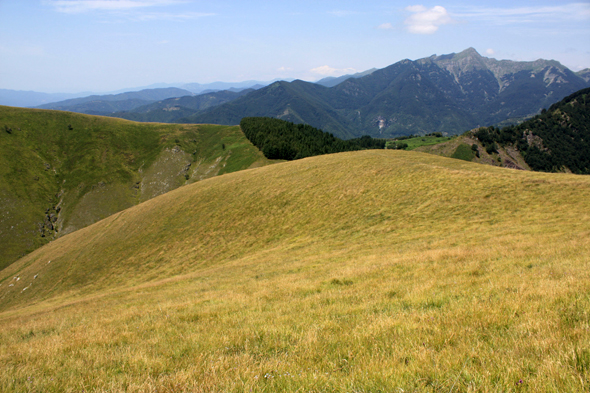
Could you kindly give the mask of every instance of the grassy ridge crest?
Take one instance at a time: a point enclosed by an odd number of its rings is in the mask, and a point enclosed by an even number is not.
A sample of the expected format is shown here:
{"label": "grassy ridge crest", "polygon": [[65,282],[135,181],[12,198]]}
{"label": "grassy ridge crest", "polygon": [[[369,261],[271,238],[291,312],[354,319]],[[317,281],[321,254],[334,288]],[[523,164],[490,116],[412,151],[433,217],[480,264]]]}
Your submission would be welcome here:
{"label": "grassy ridge crest", "polygon": [[147,123],[138,123],[125,120],[57,111],[4,107],[0,107],[0,251],[0,269],[50,240],[83,227],[124,209],[180,186],[212,176],[268,163],[262,154],[250,144],[238,127]]}
{"label": "grassy ridge crest", "polygon": [[[449,391],[584,390],[590,377],[589,261],[590,247],[590,178],[582,176],[514,171],[415,152],[374,150],[320,156],[229,174],[179,188],[54,241],[0,272],[0,362],[7,371],[0,379],[2,390],[18,390],[33,385],[37,390],[74,389],[82,383],[87,390],[106,391],[178,390],[182,391],[294,391],[305,387],[313,391],[440,390]],[[56,382],[38,374],[37,370],[56,377]],[[32,385],[27,376],[38,375]]]}

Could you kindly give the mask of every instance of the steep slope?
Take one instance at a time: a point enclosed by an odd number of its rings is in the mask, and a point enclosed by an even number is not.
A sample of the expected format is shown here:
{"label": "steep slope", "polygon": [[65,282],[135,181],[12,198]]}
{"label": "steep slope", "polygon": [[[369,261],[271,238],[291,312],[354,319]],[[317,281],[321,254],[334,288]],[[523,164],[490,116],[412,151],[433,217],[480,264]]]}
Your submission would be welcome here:
{"label": "steep slope", "polygon": [[590,68],[586,68],[586,69],[576,72],[576,75],[580,77],[586,81],[586,82],[590,82]]}
{"label": "steep slope", "polygon": [[590,174],[590,88],[579,91],[565,98],[533,118],[516,126],[505,127],[501,129],[493,127],[483,127],[471,130],[457,140],[438,146],[423,147],[418,150],[449,156],[458,154],[459,150],[464,150],[463,159],[517,169],[530,169],[538,171],[564,171],[582,174]]}
{"label": "steep slope", "polygon": [[0,107],[0,269],[26,253],[61,235],[86,226],[119,211],[183,185],[219,174],[264,164],[269,162],[245,137],[238,127],[155,124],[136,123],[124,120],[83,115],[66,112]]}
{"label": "steep slope", "polygon": [[404,60],[359,78],[349,78],[334,87],[322,89],[313,84],[300,81],[274,84],[233,102],[210,109],[205,114],[189,117],[189,121],[228,124],[238,124],[242,117],[260,116],[275,117],[306,124],[328,131],[341,138],[365,135],[384,137],[441,132],[456,135],[474,127],[517,122],[534,115],[542,109],[576,91],[589,86],[590,82],[557,62],[549,60],[539,60],[531,62],[500,61],[480,56],[472,47],[462,52],[410,61]]}
{"label": "steep slope", "polygon": [[92,114],[108,114],[121,111],[127,111],[154,101],[162,100],[173,97],[180,97],[193,95],[190,91],[173,87],[167,88],[146,89],[135,92],[127,92],[118,94],[100,95],[93,95],[85,97],[70,99],[38,106],[39,109],[63,110],[81,113]]}
{"label": "steep slope", "polygon": [[377,68],[373,68],[371,69],[353,74],[349,74],[338,77],[327,77],[315,82],[317,84],[327,87],[332,87],[337,85],[341,83],[350,78],[357,78],[365,76],[370,74],[377,70]]}
{"label": "steep slope", "polygon": [[375,150],[315,157],[224,175],[177,189],[52,242],[0,272],[0,386],[3,391],[35,390],[142,391],[418,391],[516,390],[582,391],[589,376],[590,240],[590,177],[514,171],[412,152]]}
{"label": "steep slope", "polygon": [[180,120],[189,123],[238,124],[243,117],[273,117],[292,122],[314,124],[315,127],[345,138],[350,138],[354,136],[346,127],[347,120],[334,110],[328,102],[330,98],[328,88],[315,84],[298,80],[291,82],[276,82],[264,88],[228,103],[215,107],[208,111]]}
{"label": "steep slope", "polygon": [[[468,128],[475,120],[472,114],[455,101],[453,96],[445,93],[441,87],[444,83],[431,77],[438,69],[430,71],[411,62],[403,62],[399,67],[395,65],[376,72],[372,75],[374,80],[348,81],[337,87],[344,95],[348,96],[357,92],[364,92],[365,100],[355,100],[360,109],[352,114],[361,133],[366,134],[374,134],[377,128],[381,136],[421,134],[436,132],[455,134],[457,130]],[[357,97],[363,97],[360,93]]]}

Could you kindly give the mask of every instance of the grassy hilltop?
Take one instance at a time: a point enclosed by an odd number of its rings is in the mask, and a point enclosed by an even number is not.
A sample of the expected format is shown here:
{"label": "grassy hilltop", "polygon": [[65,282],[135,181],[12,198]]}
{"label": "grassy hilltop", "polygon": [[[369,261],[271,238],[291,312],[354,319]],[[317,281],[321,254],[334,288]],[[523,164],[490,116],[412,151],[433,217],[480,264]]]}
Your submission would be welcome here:
{"label": "grassy hilltop", "polygon": [[245,137],[238,127],[201,125],[149,124],[103,117],[56,111],[4,107],[0,106],[0,270],[23,255],[60,236],[86,226],[117,212],[183,185],[216,175],[268,163],[264,157]]}
{"label": "grassy hilltop", "polygon": [[0,391],[188,391],[193,392],[366,391],[582,391],[590,387],[590,177],[575,175],[525,172],[487,166],[417,152],[373,150],[321,156],[228,174],[188,185],[137,205],[45,245],[0,272]]}

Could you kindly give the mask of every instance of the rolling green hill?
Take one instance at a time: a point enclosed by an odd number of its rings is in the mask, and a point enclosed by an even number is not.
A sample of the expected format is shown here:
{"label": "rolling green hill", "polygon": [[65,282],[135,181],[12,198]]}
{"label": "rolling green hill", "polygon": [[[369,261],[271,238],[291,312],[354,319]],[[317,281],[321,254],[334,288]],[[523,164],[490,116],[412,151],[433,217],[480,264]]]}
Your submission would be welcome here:
{"label": "rolling green hill", "polygon": [[590,178],[586,176],[515,171],[421,153],[392,150],[370,150],[313,157],[215,177],[168,192],[45,245],[0,272],[0,391],[92,391],[99,392],[182,391],[190,392],[361,391],[585,391],[590,379]]}
{"label": "rolling green hill", "polygon": [[0,107],[0,269],[31,251],[61,235],[89,225],[112,214],[183,185],[213,176],[268,163],[264,157],[245,137],[238,127],[158,124],[137,123],[124,120],[56,111]]}

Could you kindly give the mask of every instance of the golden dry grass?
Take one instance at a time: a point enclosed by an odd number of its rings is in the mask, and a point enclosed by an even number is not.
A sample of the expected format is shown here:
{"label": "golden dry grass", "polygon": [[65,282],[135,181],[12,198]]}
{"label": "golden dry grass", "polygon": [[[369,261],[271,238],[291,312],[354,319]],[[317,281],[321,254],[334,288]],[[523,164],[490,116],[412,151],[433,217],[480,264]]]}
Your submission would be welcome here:
{"label": "golden dry grass", "polygon": [[590,178],[576,175],[531,173],[490,167],[420,153],[399,151],[365,151],[310,158],[221,176],[183,187],[52,242],[0,272],[0,391],[258,391],[330,391],[351,392],[404,391],[485,392],[508,391],[585,391],[590,387]]}

